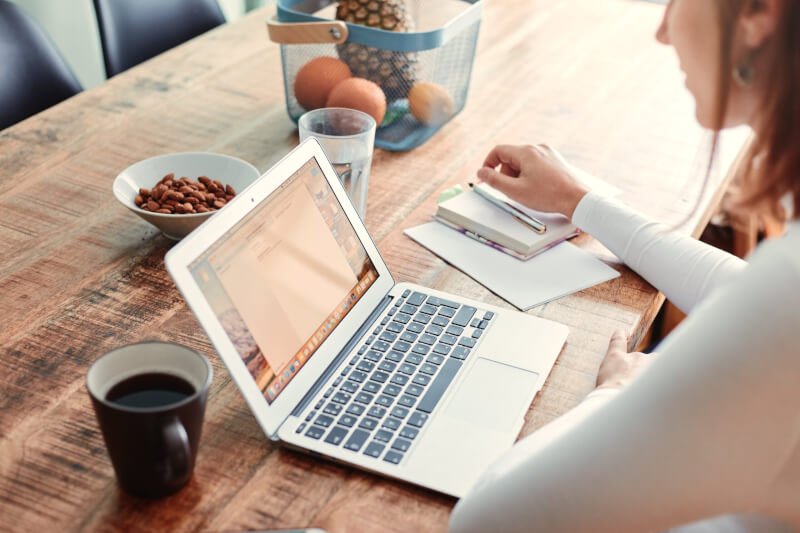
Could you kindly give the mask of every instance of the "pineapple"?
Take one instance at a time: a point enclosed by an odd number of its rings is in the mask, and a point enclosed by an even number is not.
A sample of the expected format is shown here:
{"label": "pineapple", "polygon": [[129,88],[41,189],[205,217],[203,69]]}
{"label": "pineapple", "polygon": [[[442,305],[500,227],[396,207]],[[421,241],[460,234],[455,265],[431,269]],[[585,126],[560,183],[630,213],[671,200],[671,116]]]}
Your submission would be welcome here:
{"label": "pineapple", "polygon": [[[383,90],[389,103],[407,96],[409,90],[415,81],[418,64],[417,53],[397,52],[351,43],[337,45],[339,56],[350,68],[354,76],[365,78],[379,85]],[[350,23],[363,25],[388,31],[405,32],[414,30],[413,20],[409,15],[405,5],[405,0],[341,0],[337,6],[336,19]]]}

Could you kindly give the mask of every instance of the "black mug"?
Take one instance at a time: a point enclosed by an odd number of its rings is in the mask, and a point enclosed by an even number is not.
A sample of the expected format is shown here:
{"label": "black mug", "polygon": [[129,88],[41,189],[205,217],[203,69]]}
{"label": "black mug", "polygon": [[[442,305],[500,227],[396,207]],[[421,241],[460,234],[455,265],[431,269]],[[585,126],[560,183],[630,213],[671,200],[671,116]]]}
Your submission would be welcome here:
{"label": "black mug", "polygon": [[139,497],[156,498],[172,494],[184,486],[191,478],[198,447],[209,387],[212,379],[212,367],[204,356],[195,351],[177,344],[153,341],[129,345],[110,351],[95,362],[87,373],[87,387],[119,484],[126,492]]}

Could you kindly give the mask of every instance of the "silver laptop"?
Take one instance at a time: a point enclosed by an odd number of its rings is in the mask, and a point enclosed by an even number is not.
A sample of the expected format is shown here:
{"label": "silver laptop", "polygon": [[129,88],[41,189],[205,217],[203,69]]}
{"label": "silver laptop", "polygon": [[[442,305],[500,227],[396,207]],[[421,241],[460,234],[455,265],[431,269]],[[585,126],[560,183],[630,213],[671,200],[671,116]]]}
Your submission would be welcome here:
{"label": "silver laptop", "polygon": [[569,333],[563,325],[409,283],[396,283],[316,140],[308,139],[169,252],[166,257],[167,268],[233,377],[267,437],[298,449],[458,497],[464,494],[487,466],[514,443],[532,399],[541,388]]}

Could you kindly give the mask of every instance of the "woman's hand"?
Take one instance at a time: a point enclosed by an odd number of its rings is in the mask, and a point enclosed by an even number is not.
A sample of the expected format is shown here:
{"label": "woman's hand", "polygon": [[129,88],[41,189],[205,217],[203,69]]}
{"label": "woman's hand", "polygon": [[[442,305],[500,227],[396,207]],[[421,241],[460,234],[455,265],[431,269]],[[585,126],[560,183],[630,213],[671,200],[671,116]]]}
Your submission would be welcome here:
{"label": "woman's hand", "polygon": [[571,174],[569,168],[559,154],[549,146],[540,144],[536,146],[522,146],[498,145],[487,156],[483,166],[477,173],[479,179],[524,205],[539,211],[560,213],[571,218],[576,207],[587,191]]}
{"label": "woman's hand", "polygon": [[627,352],[627,339],[624,333],[617,330],[611,337],[607,353],[600,366],[597,379],[597,389],[606,388],[622,388],[635,379],[645,368],[651,364],[653,357],[639,352]]}

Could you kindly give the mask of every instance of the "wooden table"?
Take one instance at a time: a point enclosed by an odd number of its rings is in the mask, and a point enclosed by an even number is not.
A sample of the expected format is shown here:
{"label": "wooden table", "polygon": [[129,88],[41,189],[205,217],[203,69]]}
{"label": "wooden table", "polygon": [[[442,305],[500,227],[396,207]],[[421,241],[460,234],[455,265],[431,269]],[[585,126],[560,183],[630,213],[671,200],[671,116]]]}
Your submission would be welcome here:
{"label": "wooden table", "polygon": [[[114,175],[133,162],[159,153],[193,150],[219,151],[247,159],[264,171],[297,143],[296,128],[285,114],[278,47],[267,40],[264,23],[272,8],[266,8],[167,53],[0,134],[0,518],[0,530],[194,530],[227,531],[315,525],[334,531],[437,531],[445,529],[453,499],[279,448],[267,441],[164,269],[163,258],[172,243],[118,204],[110,191]],[[496,143],[550,142],[574,162],[624,189],[624,199],[653,216],[677,223],[692,209],[705,159],[699,130],[672,51],[656,44],[652,38],[663,8],[650,3],[615,0],[487,0],[470,96],[466,109],[428,143],[408,153],[376,152],[370,186],[367,225],[397,279],[414,281],[500,305],[508,305],[401,234],[403,229],[428,219],[440,190],[471,178],[486,153]],[[110,347],[151,338],[174,340],[208,354],[216,369],[194,480],[176,496],[153,502],[134,500],[118,490],[83,382],[89,365]],[[611,331],[620,327],[630,332],[633,347],[648,327],[663,298],[586,235],[577,242],[620,268],[621,278],[534,309],[533,314],[566,323],[572,332],[544,389],[533,405],[522,434],[527,434],[576,405],[591,388]],[[686,227],[697,233],[708,219],[724,180],[716,178]]]}

